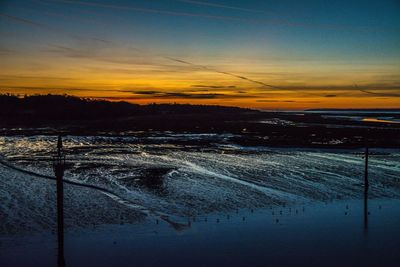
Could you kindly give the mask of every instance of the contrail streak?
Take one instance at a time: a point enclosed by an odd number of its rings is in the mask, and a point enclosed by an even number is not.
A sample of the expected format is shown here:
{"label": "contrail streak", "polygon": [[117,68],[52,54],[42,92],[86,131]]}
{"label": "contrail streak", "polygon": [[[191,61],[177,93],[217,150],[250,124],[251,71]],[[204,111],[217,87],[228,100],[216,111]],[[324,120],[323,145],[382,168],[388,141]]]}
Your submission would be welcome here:
{"label": "contrail streak", "polygon": [[[222,74],[234,77],[254,83],[255,83],[268,87],[278,89],[284,89],[282,88],[267,84],[263,82],[255,80],[242,76],[227,72],[221,71],[202,65],[195,64],[190,62],[175,58],[164,56],[160,56],[163,58],[176,62],[200,68]],[[42,29],[59,32],[61,30],[56,28],[50,27],[46,25],[29,20],[26,19],[13,16],[2,13],[0,13],[0,17],[3,17],[11,20],[30,25],[41,28]],[[77,38],[81,38],[80,36],[74,35],[67,32],[63,31],[64,33],[74,37]],[[100,41],[109,43],[113,43],[113,42],[101,39],[96,38],[92,38]],[[143,52],[139,49],[134,50],[139,51]]]}
{"label": "contrail streak", "polygon": [[368,90],[364,89],[359,89],[358,85],[356,84],[354,84],[354,87],[359,90],[359,91],[367,94],[372,95],[387,97],[400,97],[400,94],[388,93],[380,93],[372,92]]}
{"label": "contrail streak", "polygon": [[265,11],[253,9],[243,8],[235,6],[231,6],[220,4],[208,2],[201,1],[187,0],[176,0],[174,1],[180,2],[197,5],[207,6],[221,8],[234,10],[250,12],[255,13],[266,13]]}
{"label": "contrail streak", "polygon": [[362,30],[364,31],[373,29],[370,27],[354,27],[347,25],[314,24],[294,22],[292,22],[285,20],[265,20],[249,19],[236,17],[216,15],[212,15],[201,13],[182,12],[165,10],[162,9],[146,8],[130,6],[125,6],[99,3],[95,2],[78,1],[66,0],[45,0],[49,2],[69,4],[76,4],[85,6],[105,8],[110,9],[125,10],[130,11],[141,12],[174,16],[193,17],[211,19],[231,21],[246,23],[272,26],[273,25],[277,26],[278,25],[283,26],[296,27],[317,28],[341,30],[345,29],[352,30]]}
{"label": "contrail streak", "polygon": [[[222,71],[202,65],[196,64],[190,62],[175,58],[165,56],[157,55],[166,59],[195,67],[229,76],[244,80],[270,88],[285,90],[298,91],[272,85],[256,80],[243,76],[235,74],[228,72]],[[9,15],[0,13],[0,17],[4,17],[11,20],[30,25],[41,28],[42,29],[59,32],[61,30],[59,29],[47,26],[46,25],[29,20]],[[92,38],[92,39],[108,43],[115,43],[110,41],[97,38]],[[67,32],[63,31],[64,33],[77,38],[81,38],[80,36],[71,34]],[[138,51],[143,52],[143,51],[134,47],[134,50]]]}
{"label": "contrail streak", "polygon": [[[84,17],[68,15],[63,14],[55,12],[51,12],[43,10],[43,8],[40,8],[39,10],[28,8],[21,7],[17,7],[17,9],[35,13],[41,13],[48,16],[57,17],[68,20],[78,21],[79,22],[100,25],[105,25],[107,24],[100,21],[96,21],[92,19]],[[44,5],[48,5],[49,4],[36,0],[28,0],[36,4]]]}
{"label": "contrail streak", "polygon": [[237,78],[244,80],[261,85],[266,87],[278,89],[285,89],[280,87],[279,87],[272,85],[259,81],[242,76],[238,75],[228,72],[222,71],[202,65],[196,64],[190,62],[175,58],[169,57],[165,57],[164,55],[164,58],[177,62],[188,65],[200,68],[222,74]]}
{"label": "contrail streak", "polygon": [[[279,87],[255,80],[242,76],[228,72],[218,70],[202,65],[195,64],[190,62],[175,58],[164,56],[160,56],[169,60],[192,66],[206,70],[211,71],[244,80],[261,85],[267,87],[277,89],[285,89],[280,87]],[[27,24],[47,30],[58,32],[61,30],[59,29],[47,26],[46,25],[29,20],[9,15],[1,13],[0,12],[0,16],[16,21]],[[64,0],[57,0],[57,2],[81,3],[85,3],[87,2],[79,2]],[[65,32],[64,33],[76,38],[80,38],[82,37]],[[95,38],[97,40],[104,42],[113,43],[106,40]],[[101,4],[101,6],[105,6],[110,7],[110,6],[115,7],[114,5],[105,5]],[[137,51],[142,52],[140,49],[134,49]],[[91,3],[87,3],[87,4],[91,5]]]}
{"label": "contrail streak", "polygon": [[58,29],[51,27],[48,26],[44,24],[38,23],[33,21],[18,17],[10,15],[4,13],[0,13],[0,17],[7,18],[5,19],[16,21],[25,24],[33,25],[33,26],[44,29],[52,31],[58,31]]}
{"label": "contrail streak", "polygon": [[364,89],[360,89],[360,91],[368,94],[380,96],[391,97],[400,97],[400,94],[390,93],[378,93],[369,91]]}
{"label": "contrail streak", "polygon": [[[198,68],[213,72],[218,73],[229,76],[244,80],[256,84],[261,85],[265,87],[276,89],[293,91],[297,92],[299,91],[293,89],[275,86],[261,81],[256,80],[243,76],[228,72],[222,71],[202,65],[183,60],[176,58],[160,55],[156,55],[159,57],[183,64],[192,66]],[[66,34],[75,38],[81,39],[82,37],[62,30],[29,20],[1,13],[0,12],[0,17],[2,17],[15,21],[25,24],[31,25],[36,27],[54,32],[62,33]],[[116,43],[114,42],[97,38],[89,38],[91,39],[107,43]],[[143,52],[143,50],[136,48],[131,48],[139,52]],[[56,0],[59,1],[68,1],[66,0]],[[307,94],[313,95],[317,95],[309,93]]]}
{"label": "contrail streak", "polygon": [[55,27],[53,27],[40,23],[30,20],[14,16],[3,13],[0,13],[0,17],[2,17],[6,19],[18,22],[24,24],[34,26],[34,27],[42,29],[56,33],[61,33],[65,35],[67,35],[71,37],[80,39],[81,37],[77,35],[71,33]]}
{"label": "contrail streak", "polygon": [[130,6],[125,6],[109,4],[105,4],[93,2],[78,1],[62,0],[46,0],[49,2],[54,2],[70,4],[75,4],[87,6],[114,9],[133,11],[136,11],[150,13],[169,15],[175,16],[196,17],[215,19],[224,20],[239,21],[243,22],[247,21],[246,19],[234,18],[236,17],[223,16],[211,15],[198,13],[182,12],[170,11],[158,9],[150,8],[146,8]]}
{"label": "contrail streak", "polygon": [[272,15],[276,17],[279,15],[279,19],[273,19],[274,22],[280,22],[283,24],[287,24],[291,23],[286,19],[284,17],[283,19],[281,14],[277,14],[274,12],[270,12],[263,10],[252,9],[248,8],[244,8],[236,6],[227,5],[214,3],[210,2],[201,1],[187,0],[175,0],[175,1],[194,5],[203,6],[207,6],[211,7],[218,8],[233,10],[261,14]]}
{"label": "contrail streak", "polygon": [[[33,26],[40,29],[50,31],[55,33],[67,35],[67,36],[78,39],[86,38],[88,37],[83,37],[79,35],[71,33],[62,29],[55,27],[53,27],[27,19],[18,17],[3,13],[0,13],[0,17],[2,17],[6,19],[18,22],[24,24]],[[99,41],[105,43],[110,43],[112,42],[99,38],[94,37],[90,38],[87,38],[92,40]]]}

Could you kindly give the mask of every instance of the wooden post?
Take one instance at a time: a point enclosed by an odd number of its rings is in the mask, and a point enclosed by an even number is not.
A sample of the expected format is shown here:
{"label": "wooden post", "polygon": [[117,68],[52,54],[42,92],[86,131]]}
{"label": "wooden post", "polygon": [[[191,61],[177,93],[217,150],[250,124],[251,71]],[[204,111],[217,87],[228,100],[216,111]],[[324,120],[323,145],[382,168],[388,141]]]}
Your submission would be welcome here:
{"label": "wooden post", "polygon": [[368,227],[368,195],[369,185],[368,172],[368,168],[369,152],[368,143],[366,143],[365,154],[365,162],[364,181],[364,232],[367,233]]}
{"label": "wooden post", "polygon": [[368,189],[365,189],[364,192],[364,232],[367,233],[368,227]]}
{"label": "wooden post", "polygon": [[367,191],[369,187],[368,172],[368,167],[369,153],[369,149],[367,144],[365,151],[365,165],[364,182],[364,190]]}

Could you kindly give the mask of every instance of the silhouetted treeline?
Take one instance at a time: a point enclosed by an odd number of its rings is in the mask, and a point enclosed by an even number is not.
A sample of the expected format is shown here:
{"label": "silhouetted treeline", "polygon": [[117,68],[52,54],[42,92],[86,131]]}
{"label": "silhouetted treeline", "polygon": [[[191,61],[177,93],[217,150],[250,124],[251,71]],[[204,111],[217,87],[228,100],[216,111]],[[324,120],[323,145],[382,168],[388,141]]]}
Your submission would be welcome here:
{"label": "silhouetted treeline", "polygon": [[[21,98],[10,95],[0,95],[0,135],[54,135],[58,134],[81,135],[133,135],[138,136],[140,132],[150,135],[157,132],[192,133],[229,133],[235,135],[234,142],[241,145],[257,146],[261,145],[287,147],[335,147],[340,148],[363,147],[367,144],[372,147],[387,147],[396,148],[400,147],[400,125],[396,123],[390,123],[349,120],[340,116],[334,117],[324,116],[319,113],[299,112],[262,112],[246,109],[231,107],[196,105],[162,104],[138,105],[121,102],[112,102],[99,100],[83,99],[69,96],[51,95],[28,96]],[[189,138],[185,144],[190,145],[193,141]],[[204,148],[209,145],[204,143]]]}
{"label": "silhouetted treeline", "polygon": [[68,120],[97,119],[108,118],[115,118],[128,117],[138,115],[177,114],[208,113],[243,112],[247,109],[232,107],[180,104],[158,104],[140,105],[123,102],[113,102],[102,100],[87,99],[64,95],[39,95],[27,96],[20,98],[13,95],[0,95],[0,116],[11,118],[20,118],[45,119]]}

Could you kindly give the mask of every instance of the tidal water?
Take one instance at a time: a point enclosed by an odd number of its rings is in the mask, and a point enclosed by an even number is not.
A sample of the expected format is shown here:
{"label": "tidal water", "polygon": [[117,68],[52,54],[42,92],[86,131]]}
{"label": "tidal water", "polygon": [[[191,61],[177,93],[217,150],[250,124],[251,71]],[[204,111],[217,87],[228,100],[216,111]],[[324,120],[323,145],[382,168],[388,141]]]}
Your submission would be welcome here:
{"label": "tidal water", "polygon": [[[342,266],[374,266],[383,262],[387,266],[396,266],[400,259],[400,150],[392,149],[370,149],[369,172],[370,187],[366,195],[364,189],[364,165],[363,150],[349,150],[248,147],[239,146],[231,141],[232,135],[156,134],[132,137],[68,136],[63,139],[67,160],[66,180],[85,185],[93,185],[104,190],[65,183],[65,260],[67,266],[246,266],[289,266],[293,265]],[[51,155],[57,138],[45,136],[27,137],[0,137],[1,162],[0,167],[0,266],[54,266],[57,262],[55,182],[36,175],[52,175]],[[32,173],[22,173],[19,169],[28,170]]]}

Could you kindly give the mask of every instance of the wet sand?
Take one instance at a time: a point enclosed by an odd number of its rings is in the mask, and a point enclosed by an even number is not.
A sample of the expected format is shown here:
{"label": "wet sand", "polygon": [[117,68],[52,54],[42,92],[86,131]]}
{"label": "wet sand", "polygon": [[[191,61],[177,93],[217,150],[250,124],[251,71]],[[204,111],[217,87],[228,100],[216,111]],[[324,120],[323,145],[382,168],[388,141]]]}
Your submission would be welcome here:
{"label": "wet sand", "polygon": [[[65,258],[67,266],[254,266],[296,266],[300,265],[333,266],[375,266],[383,262],[388,266],[396,266],[399,259],[397,251],[400,246],[400,183],[400,155],[398,149],[371,149],[369,167],[370,187],[366,196],[363,185],[364,173],[363,149],[325,149],[275,148],[256,146],[241,146],[232,141],[233,135],[209,135],[183,134],[178,136],[153,136],[158,142],[143,143],[141,139],[126,137],[67,136],[64,140],[68,164],[64,179],[76,183],[64,185],[65,239]],[[55,137],[43,136],[26,137],[2,137],[0,152],[8,165],[0,165],[1,222],[0,227],[0,266],[55,266],[57,259],[56,210],[55,182],[36,175],[51,176],[53,170],[48,160],[54,145]],[[180,142],[188,139],[200,143],[187,146]],[[30,170],[23,173],[9,166]],[[96,185],[86,188],[76,184]],[[204,147],[203,142],[213,144]]]}

